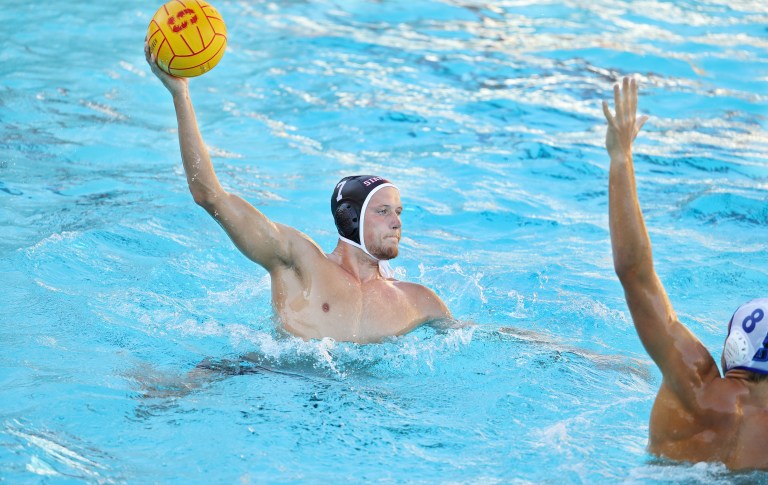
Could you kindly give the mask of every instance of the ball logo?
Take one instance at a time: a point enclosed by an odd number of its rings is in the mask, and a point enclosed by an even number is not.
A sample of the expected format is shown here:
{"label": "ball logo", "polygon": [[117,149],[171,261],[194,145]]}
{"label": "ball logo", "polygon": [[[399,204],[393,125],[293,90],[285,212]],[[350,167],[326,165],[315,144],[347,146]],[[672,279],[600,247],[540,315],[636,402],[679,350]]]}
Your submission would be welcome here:
{"label": "ball logo", "polygon": [[[168,26],[170,27],[174,33],[178,33],[187,28],[189,24],[195,24],[197,21],[197,16],[193,10],[189,8],[186,8],[174,16],[170,16],[167,21]],[[193,16],[189,20],[189,22],[184,18],[189,15]],[[176,24],[177,20],[181,23]]]}

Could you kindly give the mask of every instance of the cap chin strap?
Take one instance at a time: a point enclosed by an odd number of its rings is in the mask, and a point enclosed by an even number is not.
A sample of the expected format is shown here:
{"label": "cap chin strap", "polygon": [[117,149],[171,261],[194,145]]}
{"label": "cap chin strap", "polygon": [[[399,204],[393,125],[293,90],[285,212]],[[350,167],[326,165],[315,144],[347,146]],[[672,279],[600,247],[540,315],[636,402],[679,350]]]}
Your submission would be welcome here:
{"label": "cap chin strap", "polygon": [[395,272],[391,265],[389,261],[385,260],[379,260],[378,265],[379,263],[379,271],[382,277],[389,279],[393,279],[395,275]]}
{"label": "cap chin strap", "polygon": [[379,271],[382,277],[387,278],[394,278],[395,274],[394,270],[391,265],[389,261],[379,259],[374,256],[363,246],[353,241],[342,236],[339,236],[339,240],[358,248],[365,252],[369,256],[376,260],[378,264]]}
{"label": "cap chin strap", "polygon": [[378,261],[379,259],[369,253],[369,251],[363,246],[351,240],[340,235],[339,236],[339,240],[340,240],[348,244],[358,248],[365,252],[365,253]]}

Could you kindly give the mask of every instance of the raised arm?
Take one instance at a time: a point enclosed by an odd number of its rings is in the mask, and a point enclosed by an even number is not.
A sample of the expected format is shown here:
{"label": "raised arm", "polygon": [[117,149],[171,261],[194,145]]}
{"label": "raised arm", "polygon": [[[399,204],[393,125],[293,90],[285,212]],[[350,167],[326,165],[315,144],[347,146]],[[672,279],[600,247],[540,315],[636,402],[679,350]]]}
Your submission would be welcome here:
{"label": "raised arm", "polygon": [[145,44],[145,53],[151,69],[172,95],[178,123],[178,134],[183,164],[190,191],[196,203],[205,209],[223,228],[241,252],[249,258],[271,271],[280,265],[292,266],[292,255],[296,245],[313,244],[299,232],[289,227],[274,223],[250,204],[238,196],[225,191],[217,179],[210,157],[199,130],[189,92],[187,79],[172,76],[159,69]]}
{"label": "raised arm", "polygon": [[615,116],[611,113],[607,103],[603,101],[603,110],[608,123],[606,138],[606,147],[610,157],[609,192],[609,221],[615,271],[624,289],[627,303],[637,332],[646,350],[662,372],[665,381],[684,402],[695,403],[695,392],[701,384],[720,376],[713,358],[703,345],[677,318],[665,290],[654,269],[650,241],[637,196],[632,154],[632,144],[648,116],[636,119],[637,101],[637,83],[624,77],[621,89],[617,84],[614,88]]}

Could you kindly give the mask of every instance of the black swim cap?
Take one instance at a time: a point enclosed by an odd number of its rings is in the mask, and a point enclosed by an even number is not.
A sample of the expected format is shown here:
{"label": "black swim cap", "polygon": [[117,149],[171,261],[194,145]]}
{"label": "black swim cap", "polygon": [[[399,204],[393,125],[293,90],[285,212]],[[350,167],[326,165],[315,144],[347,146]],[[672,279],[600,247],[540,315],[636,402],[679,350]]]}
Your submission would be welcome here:
{"label": "black swim cap", "polygon": [[341,237],[358,245],[367,253],[368,252],[361,240],[361,231],[362,217],[369,198],[377,189],[386,186],[395,186],[387,180],[377,176],[369,175],[346,176],[338,182],[333,192],[331,200],[331,209],[338,232]]}

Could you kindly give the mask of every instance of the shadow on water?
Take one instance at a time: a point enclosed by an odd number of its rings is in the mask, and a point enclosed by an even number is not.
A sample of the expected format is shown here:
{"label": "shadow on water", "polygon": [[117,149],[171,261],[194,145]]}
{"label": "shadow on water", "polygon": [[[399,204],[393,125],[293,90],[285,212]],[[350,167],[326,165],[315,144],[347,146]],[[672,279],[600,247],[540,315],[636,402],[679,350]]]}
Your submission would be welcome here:
{"label": "shadow on water", "polygon": [[602,354],[562,342],[560,339],[543,333],[530,330],[510,327],[502,327],[498,332],[501,339],[510,340],[535,347],[539,351],[549,352],[555,361],[560,360],[560,355],[570,355],[579,359],[584,359],[593,365],[595,369],[623,373],[635,376],[648,383],[652,382],[651,368],[646,361],[619,355]]}

